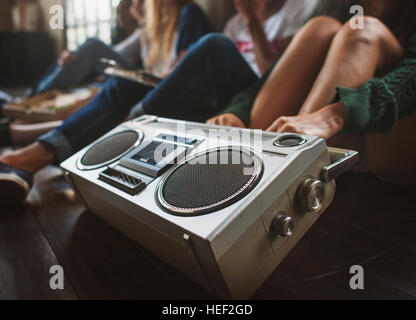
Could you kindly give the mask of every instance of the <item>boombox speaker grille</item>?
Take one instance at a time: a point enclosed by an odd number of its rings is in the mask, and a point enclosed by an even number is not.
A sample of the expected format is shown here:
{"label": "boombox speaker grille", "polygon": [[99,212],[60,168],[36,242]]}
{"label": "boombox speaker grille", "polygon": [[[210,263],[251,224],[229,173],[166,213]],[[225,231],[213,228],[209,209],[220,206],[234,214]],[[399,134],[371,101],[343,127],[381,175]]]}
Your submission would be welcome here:
{"label": "boombox speaker grille", "polygon": [[132,130],[126,130],[128,131],[123,131],[110,136],[103,139],[94,144],[82,157],[79,161],[79,165],[80,169],[89,170],[95,169],[106,165],[117,160],[139,144],[142,136],[141,132],[139,132]]}
{"label": "boombox speaker grille", "polygon": [[300,136],[294,135],[285,135],[281,137],[275,142],[276,147],[277,146],[282,147],[294,147],[299,146],[307,142],[306,141],[306,140]]}
{"label": "boombox speaker grille", "polygon": [[177,215],[186,216],[195,216],[210,213],[226,207],[241,199],[251,191],[260,180],[263,168],[261,160],[253,152],[239,149],[226,148],[212,150],[199,154],[188,159],[166,174],[159,187],[158,192],[158,199],[163,208],[169,212]]}

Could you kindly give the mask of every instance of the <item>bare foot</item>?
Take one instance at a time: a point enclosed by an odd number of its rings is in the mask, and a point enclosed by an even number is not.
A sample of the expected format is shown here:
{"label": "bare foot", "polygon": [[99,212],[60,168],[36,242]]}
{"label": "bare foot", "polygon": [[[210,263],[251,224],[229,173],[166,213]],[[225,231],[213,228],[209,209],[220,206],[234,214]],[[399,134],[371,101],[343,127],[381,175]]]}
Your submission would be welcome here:
{"label": "bare foot", "polygon": [[336,103],[323,108],[313,113],[291,117],[281,117],[274,122],[267,130],[268,131],[283,133],[286,132],[296,133],[314,136],[318,136],[327,140],[331,139],[342,131],[344,124],[345,112],[345,108],[342,103]]}
{"label": "bare foot", "polygon": [[0,161],[7,165],[32,173],[35,173],[44,167],[55,162],[55,156],[51,150],[47,147],[39,142],[36,142],[26,147],[1,156]]}

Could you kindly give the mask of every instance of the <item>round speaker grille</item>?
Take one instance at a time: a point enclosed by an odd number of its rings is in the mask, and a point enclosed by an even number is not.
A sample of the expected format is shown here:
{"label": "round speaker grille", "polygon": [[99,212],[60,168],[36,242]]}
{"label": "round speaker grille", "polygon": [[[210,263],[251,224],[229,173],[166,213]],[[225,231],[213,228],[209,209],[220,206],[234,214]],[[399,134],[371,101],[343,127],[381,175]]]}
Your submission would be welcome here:
{"label": "round speaker grille", "polygon": [[280,137],[275,143],[276,146],[283,147],[294,147],[299,146],[305,143],[306,143],[306,141],[303,137],[295,135],[287,135]]}
{"label": "round speaker grille", "polygon": [[252,190],[260,180],[263,168],[261,159],[252,152],[246,150],[230,148],[222,148],[204,152],[187,159],[176,167],[166,174],[158,188],[158,199],[161,206],[169,212],[173,214],[184,216],[195,216],[210,213],[226,207],[234,203],[242,198]]}
{"label": "round speaker grille", "polygon": [[134,130],[126,130],[128,131],[123,131],[110,136],[103,139],[94,144],[80,159],[78,163],[79,170],[93,170],[109,164],[117,160],[127,153],[139,144],[142,137],[142,133]]}

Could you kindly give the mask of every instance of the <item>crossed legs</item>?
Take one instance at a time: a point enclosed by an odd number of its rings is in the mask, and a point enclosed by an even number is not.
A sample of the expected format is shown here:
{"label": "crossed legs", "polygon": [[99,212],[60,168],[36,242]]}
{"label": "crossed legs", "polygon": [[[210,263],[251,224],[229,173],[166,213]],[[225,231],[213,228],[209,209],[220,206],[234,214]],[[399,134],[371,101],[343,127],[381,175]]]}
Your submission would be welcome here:
{"label": "crossed legs", "polygon": [[[345,112],[342,103],[333,103],[337,87],[359,88],[372,77],[388,73],[396,66],[403,55],[403,49],[399,42],[389,29],[376,18],[365,17],[365,30],[352,30],[348,23],[342,26],[328,18],[319,17],[307,24],[294,40],[287,53],[276,67],[271,77],[256,101],[252,117],[251,127],[281,132],[303,132],[324,137],[326,132],[343,127],[343,117],[336,115]],[[337,145],[362,151],[366,156],[371,169],[382,178],[396,182],[414,182],[415,175],[414,164],[416,153],[402,146],[413,145],[415,140],[410,132],[416,118],[414,115],[400,121],[392,132],[384,134],[363,136],[359,134],[351,135],[338,134],[328,142],[333,145]],[[317,47],[309,49],[305,40],[312,36],[319,40],[314,42]],[[324,52],[325,61],[317,56],[318,52]],[[272,115],[272,118],[261,119],[262,114]],[[297,55],[297,65],[290,59]],[[322,33],[321,27],[333,32]],[[408,144],[396,144],[404,139]],[[270,127],[270,119],[276,119]],[[384,153],[386,149],[390,150],[389,154]],[[302,69],[308,71],[303,74]],[[300,73],[293,73],[299,69]],[[311,83],[311,75],[314,79]]]}
{"label": "crossed legs", "polygon": [[332,102],[336,94],[336,87],[359,88],[368,80],[378,74],[384,74],[390,71],[399,61],[404,53],[401,45],[391,31],[382,23],[378,19],[370,17],[364,18],[365,30],[354,30],[350,26],[348,21],[335,36],[324,65],[299,113],[300,115],[312,113]]}

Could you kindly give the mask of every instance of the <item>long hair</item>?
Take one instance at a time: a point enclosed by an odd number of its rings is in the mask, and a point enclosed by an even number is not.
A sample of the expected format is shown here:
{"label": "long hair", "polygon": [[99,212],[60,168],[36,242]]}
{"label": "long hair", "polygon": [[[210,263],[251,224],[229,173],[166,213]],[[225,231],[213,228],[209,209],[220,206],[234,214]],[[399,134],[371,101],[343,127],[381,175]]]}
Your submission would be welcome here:
{"label": "long hair", "polygon": [[174,44],[174,37],[180,17],[181,11],[184,5],[192,1],[190,0],[168,0],[172,3],[167,6],[162,5],[162,0],[146,0],[145,5],[145,23],[144,28],[145,40],[149,46],[149,52],[145,61],[146,65],[153,65],[161,55],[166,62],[169,58],[170,53]]}
{"label": "long hair", "polygon": [[416,32],[416,0],[364,0],[363,3],[367,14],[374,16],[380,19],[383,23],[387,25],[400,41],[406,42],[409,36],[410,36]]}

